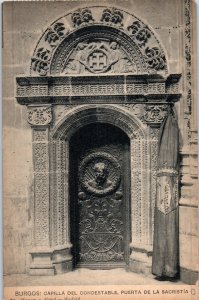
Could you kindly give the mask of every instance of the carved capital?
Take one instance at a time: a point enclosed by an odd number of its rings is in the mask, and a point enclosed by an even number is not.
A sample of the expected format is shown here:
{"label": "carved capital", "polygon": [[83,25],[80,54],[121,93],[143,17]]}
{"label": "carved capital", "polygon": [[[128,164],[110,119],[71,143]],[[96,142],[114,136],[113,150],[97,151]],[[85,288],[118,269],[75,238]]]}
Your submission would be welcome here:
{"label": "carved capital", "polygon": [[52,120],[52,115],[51,106],[29,106],[28,109],[27,113],[28,115],[28,123],[32,125],[38,126],[39,125],[49,125]]}
{"label": "carved capital", "polygon": [[162,122],[167,114],[168,114],[168,105],[146,105],[145,107],[145,111],[143,116],[143,120],[148,123],[153,123],[158,124],[162,123]]}

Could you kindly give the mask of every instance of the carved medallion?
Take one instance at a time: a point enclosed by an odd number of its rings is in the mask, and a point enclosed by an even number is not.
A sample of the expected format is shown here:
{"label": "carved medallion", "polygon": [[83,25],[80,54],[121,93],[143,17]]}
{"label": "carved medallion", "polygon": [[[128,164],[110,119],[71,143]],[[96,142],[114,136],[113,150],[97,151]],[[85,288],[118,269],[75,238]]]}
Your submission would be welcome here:
{"label": "carved medallion", "polygon": [[116,190],[120,182],[120,178],[121,174],[120,166],[116,159],[112,155],[102,152],[98,152],[89,155],[83,160],[80,166],[80,180],[82,188],[89,193],[99,196],[104,196],[110,194]]}

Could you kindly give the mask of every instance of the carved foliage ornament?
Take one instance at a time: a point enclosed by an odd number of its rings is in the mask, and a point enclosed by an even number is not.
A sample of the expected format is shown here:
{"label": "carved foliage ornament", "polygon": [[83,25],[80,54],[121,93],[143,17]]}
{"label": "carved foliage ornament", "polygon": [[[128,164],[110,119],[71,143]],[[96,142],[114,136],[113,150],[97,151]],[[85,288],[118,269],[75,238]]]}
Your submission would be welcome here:
{"label": "carved foliage ornament", "polygon": [[[39,41],[32,59],[31,71],[42,76],[46,76],[50,71],[50,65],[55,53],[53,52],[58,51],[58,47],[62,45],[61,41],[68,36],[70,32],[74,32],[80,27],[84,27],[88,25],[107,25],[107,31],[114,27],[122,30],[120,33],[133,40],[133,44],[140,49],[141,53],[138,54],[135,49],[136,55],[140,56],[137,60],[142,61],[148,66],[148,73],[160,71],[164,71],[167,72],[166,59],[159,42],[151,30],[144,23],[134,16],[116,8],[100,7],[92,7],[75,10],[76,11],[61,18],[50,26]],[[97,60],[100,57],[102,62],[105,66],[106,56],[101,50],[94,53]],[[101,72],[105,72],[109,71],[109,66],[107,63],[107,68],[100,67]],[[72,43],[79,37],[75,34]],[[81,43],[84,44],[86,40],[81,37]],[[89,67],[90,73],[92,68]],[[78,51],[76,47],[75,53]],[[56,56],[60,54],[56,52]],[[132,70],[128,70],[128,72],[132,72]],[[69,42],[68,47],[71,46]],[[122,72],[119,69],[118,72]],[[76,46],[78,47],[76,42]]]}
{"label": "carved foliage ornament", "polygon": [[151,37],[151,34],[147,26],[142,26],[142,24],[138,21],[134,21],[131,25],[127,27],[128,30],[133,39],[137,40],[137,44],[141,47],[145,46],[145,45],[150,37]]}
{"label": "carved foliage ornament", "polygon": [[102,22],[111,23],[117,25],[123,26],[122,19],[123,21],[123,14],[119,9],[113,8],[108,8],[104,10],[102,14],[101,20]]}
{"label": "carved foliage ornament", "polygon": [[72,21],[74,26],[77,27],[83,24],[84,25],[94,21],[94,19],[93,19],[91,10],[87,8],[83,9],[80,9],[74,12],[71,17]]}
{"label": "carved foliage ornament", "polygon": [[143,117],[144,121],[151,123],[161,123],[164,119],[165,117],[168,113],[168,105],[146,105],[145,108],[145,112]]}
{"label": "carved foliage ornament", "polygon": [[56,46],[58,41],[60,41],[63,37],[65,33],[64,32],[65,28],[63,23],[59,22],[55,23],[51,28],[49,28],[45,36],[45,41],[49,41],[47,42],[53,47],[55,47]]}
{"label": "carved foliage ornament", "polygon": [[47,125],[51,122],[52,118],[51,107],[28,107],[28,112],[27,110],[28,116],[28,122],[32,125]]}

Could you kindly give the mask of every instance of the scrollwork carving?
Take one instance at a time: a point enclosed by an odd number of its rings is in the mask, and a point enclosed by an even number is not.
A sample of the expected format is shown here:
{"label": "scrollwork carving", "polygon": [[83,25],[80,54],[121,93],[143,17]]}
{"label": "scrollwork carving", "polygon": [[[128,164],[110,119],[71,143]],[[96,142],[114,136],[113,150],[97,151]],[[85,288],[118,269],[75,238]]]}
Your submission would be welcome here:
{"label": "scrollwork carving", "polygon": [[28,112],[27,110],[28,116],[28,120],[29,124],[34,125],[47,125],[51,122],[52,118],[52,116],[51,107],[40,107],[30,106],[32,107],[28,107]]}

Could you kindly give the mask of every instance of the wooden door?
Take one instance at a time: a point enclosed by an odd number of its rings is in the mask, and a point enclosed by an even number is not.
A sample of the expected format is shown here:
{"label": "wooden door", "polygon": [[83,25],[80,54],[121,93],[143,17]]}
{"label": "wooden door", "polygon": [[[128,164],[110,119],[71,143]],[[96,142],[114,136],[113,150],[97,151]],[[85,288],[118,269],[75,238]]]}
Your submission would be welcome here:
{"label": "wooden door", "polygon": [[129,205],[130,185],[129,150],[129,139],[121,130],[111,125],[98,123],[86,126],[80,130],[73,136],[70,142],[70,196],[71,218],[71,241],[73,245],[73,253],[75,265],[94,268],[110,268],[128,265],[129,252],[130,220],[130,209]]}

